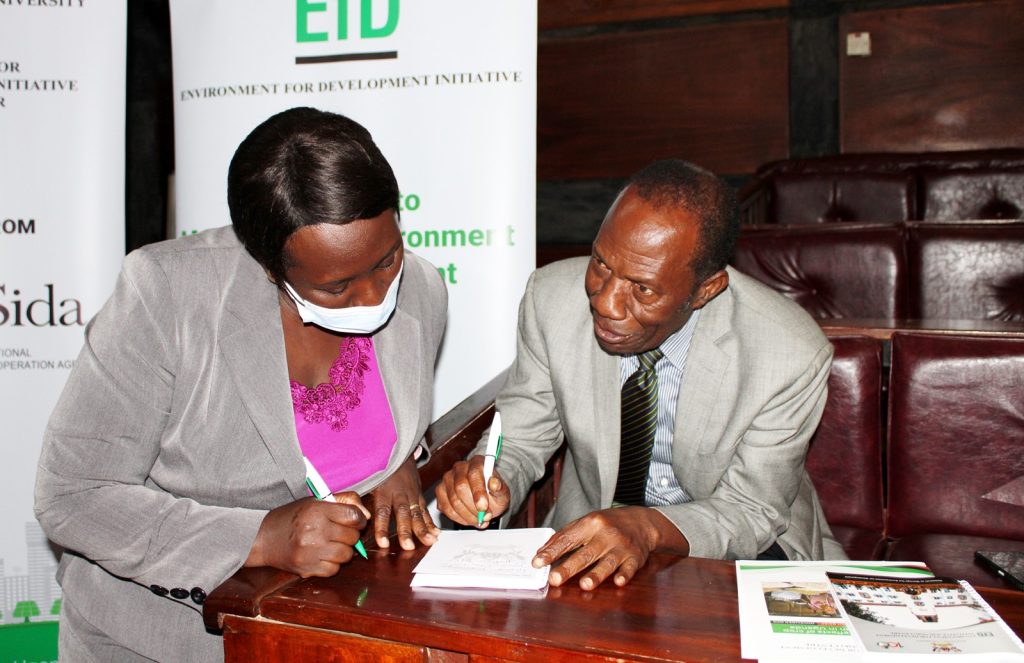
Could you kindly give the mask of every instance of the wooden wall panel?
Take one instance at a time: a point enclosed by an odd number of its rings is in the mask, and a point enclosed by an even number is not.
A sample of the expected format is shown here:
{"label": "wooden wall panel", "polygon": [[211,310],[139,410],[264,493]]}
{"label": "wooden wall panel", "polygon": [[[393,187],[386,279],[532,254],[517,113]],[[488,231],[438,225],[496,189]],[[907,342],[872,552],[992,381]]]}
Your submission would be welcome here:
{"label": "wooden wall panel", "polygon": [[790,0],[542,0],[538,5],[538,19],[540,29],[590,26],[618,22],[659,19],[698,15],[731,13],[788,7]]}
{"label": "wooden wall panel", "polygon": [[[1020,121],[1024,103],[1024,0],[915,7],[850,14],[840,18],[840,139],[843,152],[882,151],[925,151],[1024,146],[1024,122]],[[846,35],[851,32],[870,32],[872,53],[869,57],[846,56]]]}
{"label": "wooden wall panel", "polygon": [[651,160],[678,155],[720,173],[751,173],[759,163],[788,155],[788,43],[786,19],[721,23],[689,27],[577,37],[541,38],[538,53],[538,178],[546,180],[623,177]]}

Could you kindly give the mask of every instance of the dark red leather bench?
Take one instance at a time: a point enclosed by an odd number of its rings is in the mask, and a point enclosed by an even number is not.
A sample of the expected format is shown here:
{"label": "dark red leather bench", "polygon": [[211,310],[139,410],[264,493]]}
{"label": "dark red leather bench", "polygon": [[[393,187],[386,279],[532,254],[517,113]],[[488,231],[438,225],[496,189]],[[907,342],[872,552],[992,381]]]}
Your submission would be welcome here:
{"label": "dark red leather bench", "polygon": [[754,277],[794,300],[816,318],[908,318],[908,286],[907,263],[904,246],[905,232],[901,226],[843,224],[826,226],[766,226],[758,232],[744,232],[740,238],[731,264],[741,271]]}
{"label": "dark red leather bench", "polygon": [[909,269],[909,318],[947,318],[1014,321],[1024,321],[1024,224],[977,223],[939,224],[920,223],[907,226],[907,258]]}
{"label": "dark red leather bench", "polygon": [[1024,223],[978,221],[953,224],[910,222],[903,224],[829,224],[813,226],[754,226],[743,229],[731,264],[793,299],[819,319],[870,318],[1024,321]]}
{"label": "dark red leather bench", "polygon": [[883,456],[882,341],[862,336],[829,337],[835,350],[828,386],[828,399],[818,428],[810,444],[806,466],[834,535],[852,559],[880,559],[885,550],[882,461]]}
{"label": "dark red leather bench", "polygon": [[1019,220],[1024,218],[1024,168],[973,168],[960,168],[941,170],[929,168],[921,169],[918,174],[920,190],[920,218],[925,221],[940,222],[953,222],[969,219]]}
{"label": "dark red leather bench", "polygon": [[741,218],[745,224],[816,224],[840,222],[881,222],[896,223],[908,221],[952,222],[981,219],[1024,220],[1024,149],[1009,148],[997,150],[915,153],[844,154],[817,158],[780,160],[763,165],[740,193]]}
{"label": "dark red leather bench", "polygon": [[912,175],[904,173],[842,173],[780,173],[773,176],[767,184],[769,194],[767,216],[761,223],[808,224],[847,222],[906,221],[916,217],[916,180]]}
{"label": "dark red leather bench", "polygon": [[936,573],[965,579],[980,584],[999,586],[991,574],[973,561],[974,550],[1024,550],[1024,494],[1019,505],[986,497],[1024,475],[1024,338],[969,337],[900,333],[893,335],[890,379],[886,535],[892,539],[885,558],[926,561]]}

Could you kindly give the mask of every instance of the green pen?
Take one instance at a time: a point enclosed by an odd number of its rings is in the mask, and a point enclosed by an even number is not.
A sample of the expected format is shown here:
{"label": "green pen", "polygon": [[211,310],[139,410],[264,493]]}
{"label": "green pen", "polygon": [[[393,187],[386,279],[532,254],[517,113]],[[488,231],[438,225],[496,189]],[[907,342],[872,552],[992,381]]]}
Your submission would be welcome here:
{"label": "green pen", "polygon": [[[487,444],[485,448],[484,463],[483,469],[485,482],[485,490],[488,490],[487,485],[490,479],[493,474],[494,466],[501,452],[502,443],[501,424],[500,414],[496,410],[490,430]],[[478,511],[478,526],[482,526],[486,511]]]}
{"label": "green pen", "polygon": [[[329,489],[326,483],[315,468],[307,458],[303,457],[305,463],[307,474],[305,482],[311,493],[316,499],[331,502],[337,501],[333,494]],[[353,548],[365,559],[368,559],[368,555],[362,540],[357,540]]]}

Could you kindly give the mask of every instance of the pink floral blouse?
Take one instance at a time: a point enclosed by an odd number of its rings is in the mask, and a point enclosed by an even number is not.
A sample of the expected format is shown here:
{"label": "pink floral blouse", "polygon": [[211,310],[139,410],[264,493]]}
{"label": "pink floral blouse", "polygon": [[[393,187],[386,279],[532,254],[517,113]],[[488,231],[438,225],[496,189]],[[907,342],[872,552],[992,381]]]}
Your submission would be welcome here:
{"label": "pink floral blouse", "polygon": [[377,361],[372,339],[365,337],[347,337],[341,341],[338,356],[329,370],[329,381],[311,388],[295,381],[290,382],[298,438],[302,452],[319,472],[332,492],[341,492],[385,467],[397,440],[397,432]]}

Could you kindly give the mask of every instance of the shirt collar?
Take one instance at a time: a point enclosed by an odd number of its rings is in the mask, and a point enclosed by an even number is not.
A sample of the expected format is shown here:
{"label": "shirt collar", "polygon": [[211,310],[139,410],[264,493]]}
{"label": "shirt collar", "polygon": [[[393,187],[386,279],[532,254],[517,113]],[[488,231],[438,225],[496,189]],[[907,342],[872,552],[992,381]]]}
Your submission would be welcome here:
{"label": "shirt collar", "polygon": [[684,367],[688,349],[702,309],[695,309],[684,326],[665,339],[659,347],[667,360],[681,371]]}

